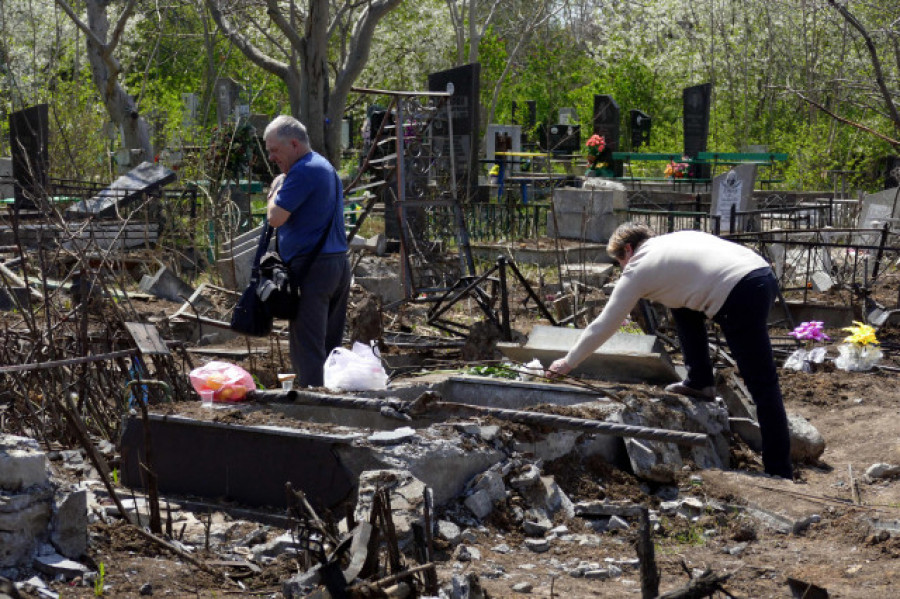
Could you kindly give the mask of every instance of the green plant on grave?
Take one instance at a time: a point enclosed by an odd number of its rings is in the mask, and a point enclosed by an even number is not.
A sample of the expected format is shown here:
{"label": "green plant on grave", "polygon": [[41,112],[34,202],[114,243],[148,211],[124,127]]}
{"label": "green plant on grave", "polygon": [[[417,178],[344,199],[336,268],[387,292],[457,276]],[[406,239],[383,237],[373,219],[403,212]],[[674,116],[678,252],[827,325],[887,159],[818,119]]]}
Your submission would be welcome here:
{"label": "green plant on grave", "polygon": [[479,366],[469,368],[464,372],[466,374],[496,378],[513,379],[517,379],[519,375],[515,370],[508,367],[498,366]]}
{"label": "green plant on grave", "polygon": [[105,564],[102,562],[100,562],[98,568],[98,574],[94,581],[94,595],[98,597],[102,597],[104,592],[105,576]]}
{"label": "green plant on grave", "polygon": [[119,471],[117,468],[112,470],[111,474],[113,482],[114,485],[118,486],[119,484]]}

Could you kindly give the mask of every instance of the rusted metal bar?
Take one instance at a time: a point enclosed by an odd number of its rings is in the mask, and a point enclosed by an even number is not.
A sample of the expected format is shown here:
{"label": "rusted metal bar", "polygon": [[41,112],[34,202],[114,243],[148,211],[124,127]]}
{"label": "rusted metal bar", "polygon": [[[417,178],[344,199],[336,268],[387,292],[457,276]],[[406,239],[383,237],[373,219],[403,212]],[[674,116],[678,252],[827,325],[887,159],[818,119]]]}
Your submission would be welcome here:
{"label": "rusted metal bar", "polygon": [[465,412],[493,417],[503,420],[528,424],[536,424],[565,429],[579,430],[622,437],[627,437],[666,442],[671,442],[681,445],[704,445],[709,440],[706,434],[652,428],[542,413],[437,401],[429,405],[435,409],[441,409],[453,412]]}
{"label": "rusted metal bar", "polygon": [[705,434],[652,428],[534,412],[478,406],[451,402],[433,401],[434,395],[425,393],[412,404],[395,399],[372,399],[331,395],[302,391],[264,391],[256,390],[248,392],[247,399],[253,401],[290,401],[312,405],[323,405],[355,409],[366,409],[381,412],[383,408],[413,415],[443,410],[456,413],[466,413],[491,416],[507,421],[542,425],[565,429],[579,430],[622,437],[628,437],[667,442],[683,445],[704,445],[709,437]]}
{"label": "rusted metal bar", "polygon": [[35,363],[10,365],[0,367],[0,374],[47,369],[80,364],[100,361],[113,360],[117,358],[126,357],[139,353],[138,347],[131,349],[91,356],[85,356],[67,359]]}

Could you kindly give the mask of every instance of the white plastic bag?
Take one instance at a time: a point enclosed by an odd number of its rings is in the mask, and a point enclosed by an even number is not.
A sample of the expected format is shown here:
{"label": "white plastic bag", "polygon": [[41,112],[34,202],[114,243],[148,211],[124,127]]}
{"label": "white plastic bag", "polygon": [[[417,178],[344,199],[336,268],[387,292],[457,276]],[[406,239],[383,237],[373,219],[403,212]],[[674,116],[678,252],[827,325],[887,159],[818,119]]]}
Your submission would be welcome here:
{"label": "white plastic bag", "polygon": [[813,364],[823,364],[827,353],[826,347],[816,347],[809,350],[802,348],[795,350],[786,360],[784,364],[784,368],[804,372],[813,372]]}
{"label": "white plastic bag", "polygon": [[324,386],[333,391],[357,391],[380,390],[386,389],[388,377],[384,368],[381,363],[377,348],[368,346],[355,341],[352,351],[339,347],[334,349],[329,355],[324,365],[323,378]]}
{"label": "white plastic bag", "polygon": [[835,361],[836,367],[842,370],[849,371],[867,371],[872,369],[883,356],[882,352],[876,345],[868,345],[860,346],[849,343],[845,343],[838,346],[839,356]]}
{"label": "white plastic bag", "polygon": [[535,358],[533,360],[526,364],[520,366],[515,369],[519,372],[518,379],[521,381],[531,381],[544,375],[545,371],[539,359]]}

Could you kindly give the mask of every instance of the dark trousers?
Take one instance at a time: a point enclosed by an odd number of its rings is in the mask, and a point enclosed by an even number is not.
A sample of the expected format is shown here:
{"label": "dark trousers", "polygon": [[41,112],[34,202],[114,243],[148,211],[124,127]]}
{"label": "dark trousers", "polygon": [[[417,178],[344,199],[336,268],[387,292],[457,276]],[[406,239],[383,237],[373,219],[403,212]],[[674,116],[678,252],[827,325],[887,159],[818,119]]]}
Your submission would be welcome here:
{"label": "dark trousers", "polygon": [[[323,386],[323,368],[328,354],[342,343],[345,323],[351,277],[349,261],[345,253],[318,255],[300,286],[300,298],[296,317],[290,322],[290,355],[294,372],[297,376],[297,383],[300,387],[317,386]],[[298,256],[291,261],[290,266],[295,277],[305,260],[305,256]]]}
{"label": "dark trousers", "polygon": [[[791,479],[790,442],[788,423],[767,327],[768,315],[777,294],[777,282],[771,269],[765,268],[750,272],[733,289],[722,307],[713,319],[720,327],[736,364],[756,406],[762,441],[762,456],[766,473]],[[708,343],[705,314],[682,307],[671,311],[675,322],[688,375],[686,381],[689,386],[699,389],[714,385],[715,381]]]}

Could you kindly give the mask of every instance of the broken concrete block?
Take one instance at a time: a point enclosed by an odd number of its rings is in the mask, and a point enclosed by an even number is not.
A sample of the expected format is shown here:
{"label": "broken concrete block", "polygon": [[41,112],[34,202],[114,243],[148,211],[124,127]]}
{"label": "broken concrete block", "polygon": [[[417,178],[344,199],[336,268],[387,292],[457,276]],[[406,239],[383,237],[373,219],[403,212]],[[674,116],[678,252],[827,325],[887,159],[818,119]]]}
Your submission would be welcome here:
{"label": "broken concrete block", "polygon": [[368,441],[374,444],[381,445],[390,445],[408,442],[414,439],[417,435],[416,431],[410,427],[401,427],[393,430],[383,431],[377,431],[368,437]]}
{"label": "broken concrete block", "polygon": [[788,414],[788,421],[791,440],[791,457],[792,461],[804,463],[815,463],[824,452],[826,445],[824,439],[817,429],[803,417],[795,414]]}
{"label": "broken concrete block", "polygon": [[67,580],[82,576],[91,570],[82,564],[66,558],[56,553],[36,556],[33,562],[34,568],[39,571],[52,577],[61,577]]}
{"label": "broken concrete block", "polygon": [[192,287],[180,279],[165,266],[162,266],[154,276],[145,275],[142,279],[139,285],[141,291],[155,296],[164,299],[177,302],[183,302],[191,297],[194,291]]}
{"label": "broken concrete block", "polygon": [[57,491],[55,502],[56,506],[52,516],[50,541],[59,553],[68,558],[77,559],[87,550],[87,542],[88,538],[87,529],[87,489],[75,489],[68,491]]}
{"label": "broken concrete block", "polygon": [[541,474],[540,469],[533,464],[526,464],[522,470],[514,477],[510,479],[510,485],[515,489],[521,492],[526,489],[533,487],[539,482]]}
{"label": "broken concrete block", "polygon": [[257,545],[252,548],[252,553],[254,561],[258,562],[264,557],[274,558],[282,554],[289,552],[296,552],[296,539],[289,533],[285,533],[275,538],[268,542]]}
{"label": "broken concrete block", "polygon": [[45,485],[49,480],[46,455],[33,439],[0,433],[0,489],[8,491],[16,491],[36,485]]}
{"label": "broken concrete block", "polygon": [[729,443],[725,433],[729,431],[728,413],[723,403],[715,402],[694,402],[685,398],[673,397],[652,401],[648,406],[638,401],[628,403],[622,412],[611,416],[608,420],[626,424],[668,430],[704,433],[710,437],[706,445],[686,447],[657,441],[626,439],[625,444],[635,475],[641,478],[671,485],[687,458],[700,468],[723,468],[729,459]]}
{"label": "broken concrete block", "polygon": [[526,535],[530,537],[542,537],[549,532],[553,525],[545,510],[537,508],[529,508],[525,513],[525,519],[522,525]]}
{"label": "broken concrete block", "polygon": [[541,476],[539,483],[523,491],[522,494],[528,503],[530,507],[546,511],[549,516],[554,516],[557,512],[562,511],[569,518],[573,518],[575,514],[574,505],[568,497],[562,490],[555,481],[553,477],[547,477]]}
{"label": "broken concrete block", "polygon": [[453,556],[457,561],[464,562],[476,561],[481,560],[481,551],[475,547],[467,545],[458,545],[454,551]]}
{"label": "broken concrete block", "polygon": [[870,482],[879,479],[888,479],[900,476],[900,466],[886,463],[879,463],[871,465],[866,471],[865,476],[866,480]]}
{"label": "broken concrete block", "polygon": [[544,538],[538,539],[530,539],[525,539],[525,546],[530,550],[536,553],[542,553],[548,551],[550,548],[550,541]]}
{"label": "broken concrete block", "polygon": [[482,519],[486,518],[493,510],[494,503],[487,491],[483,490],[478,490],[464,499],[464,504],[477,518]]}
{"label": "broken concrete block", "polygon": [[[461,494],[473,477],[501,461],[505,456],[503,452],[486,446],[472,447],[463,443],[464,439],[458,437],[454,439],[433,439],[428,435],[420,433],[416,444],[400,444],[388,446],[378,446],[373,457],[378,462],[395,468],[397,464],[401,464],[417,479],[432,489],[434,505],[440,506]],[[336,450],[343,464],[355,473],[361,465],[360,475],[364,470],[372,470],[371,463],[361,464],[357,462],[358,452],[336,445]]]}
{"label": "broken concrete block", "polygon": [[45,538],[47,527],[50,521],[51,513],[50,501],[52,492],[48,488],[32,487],[31,493],[5,496],[0,504],[0,567],[16,567],[32,555],[41,538]]}
{"label": "broken concrete block", "polygon": [[349,246],[350,250],[358,251],[362,251],[379,256],[383,256],[386,251],[387,238],[382,234],[379,233],[369,239],[356,235],[350,242]]}
{"label": "broken concrete block", "polygon": [[387,487],[390,498],[393,521],[399,544],[403,547],[413,540],[412,524],[417,522],[421,522],[424,516],[424,500],[425,484],[416,478],[408,470],[388,469],[366,471],[359,477],[358,497],[354,515],[356,521],[367,522],[369,519],[376,491]]}
{"label": "broken concrete block", "polygon": [[478,476],[473,487],[476,490],[482,490],[486,491],[491,500],[495,503],[505,500],[507,492],[502,475],[497,471],[492,468]]}
{"label": "broken concrete block", "polygon": [[458,525],[448,520],[438,520],[437,525],[437,536],[455,547],[461,540],[461,531]]}

